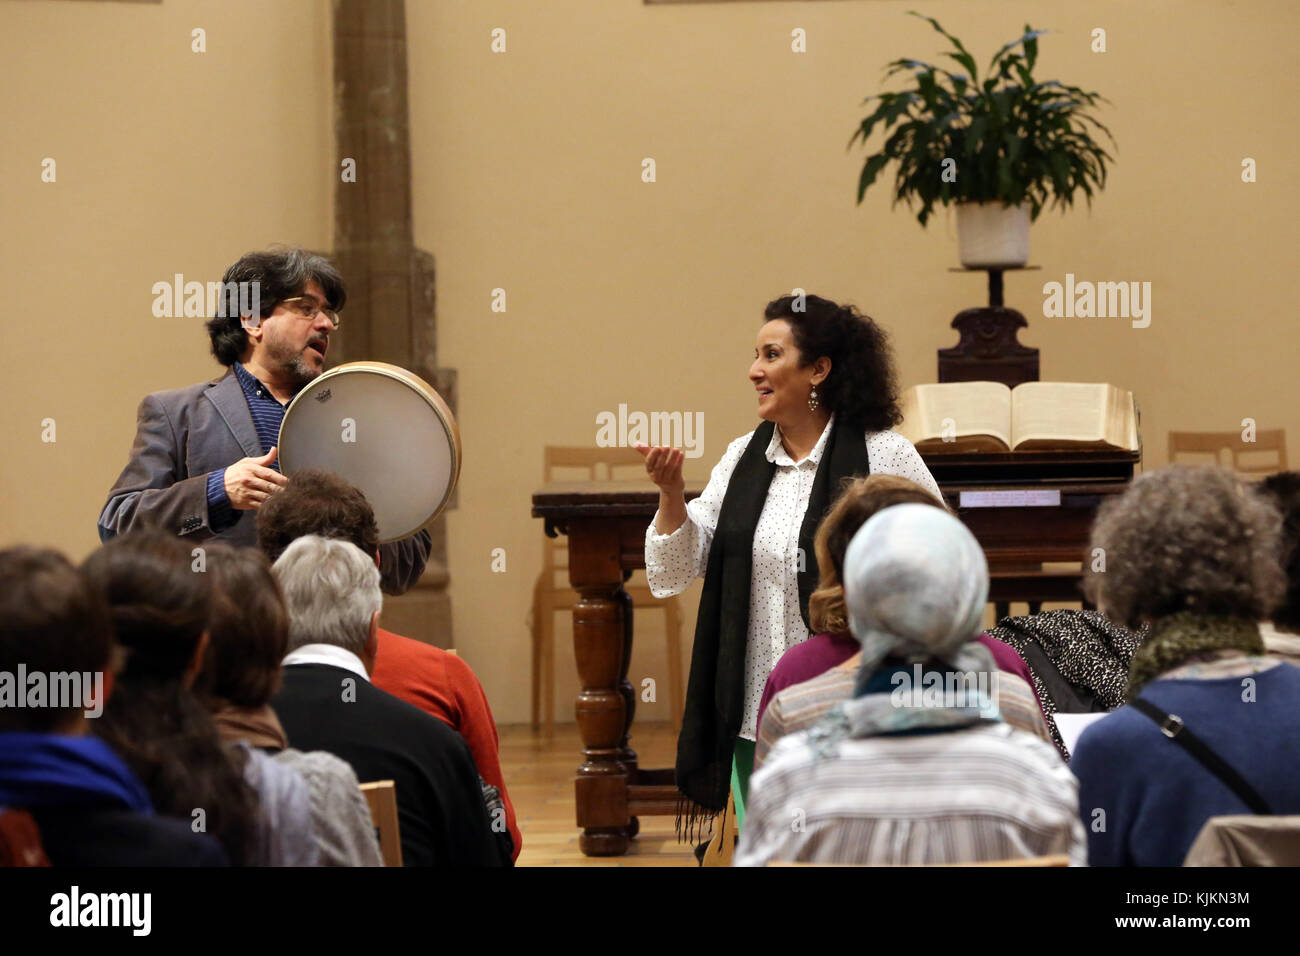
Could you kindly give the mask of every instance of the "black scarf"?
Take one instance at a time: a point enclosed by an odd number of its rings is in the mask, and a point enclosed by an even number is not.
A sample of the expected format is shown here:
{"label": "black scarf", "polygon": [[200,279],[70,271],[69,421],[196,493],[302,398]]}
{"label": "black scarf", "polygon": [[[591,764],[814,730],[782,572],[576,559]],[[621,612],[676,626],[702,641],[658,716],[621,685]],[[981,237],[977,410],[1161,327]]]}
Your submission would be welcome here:
{"label": "black scarf", "polygon": [[[753,536],[777,465],[765,458],[776,424],[765,421],[755,432],[730,477],[711,544],[699,608],[683,722],[677,748],[676,781],[684,799],[678,813],[678,831],[688,840],[697,823],[725,808],[735,739],[741,728],[745,695],[744,672],[748,638],[748,613],[751,590]],[[838,419],[832,428],[813,482],[809,503],[800,529],[799,544],[805,559],[798,586],[801,613],[808,626],[807,600],[817,585],[819,574],[812,542],[817,528],[847,479],[869,474],[870,466],[863,429],[850,427]]]}

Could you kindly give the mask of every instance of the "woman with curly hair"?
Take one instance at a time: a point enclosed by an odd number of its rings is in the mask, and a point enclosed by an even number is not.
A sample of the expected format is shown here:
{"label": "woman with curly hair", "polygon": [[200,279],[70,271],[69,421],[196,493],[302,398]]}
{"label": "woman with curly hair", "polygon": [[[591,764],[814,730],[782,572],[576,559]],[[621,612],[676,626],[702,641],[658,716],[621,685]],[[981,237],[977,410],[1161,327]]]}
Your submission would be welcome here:
{"label": "woman with curly hair", "polygon": [[1136,650],[1130,666],[1126,704],[1089,727],[1079,739],[1071,767],[1080,781],[1080,813],[1088,832],[1090,864],[1180,866],[1203,824],[1211,817],[1249,813],[1300,814],[1300,668],[1266,657],[1259,626],[1284,595],[1285,581],[1279,562],[1280,515],[1272,504],[1225,469],[1174,466],[1139,477],[1122,496],[1102,507],[1093,529],[1091,547],[1104,553],[1104,569],[1091,572],[1084,585],[1088,597],[1112,620],[1133,630],[1149,622],[1150,634]]}
{"label": "woman with curly hair", "polygon": [[891,428],[901,421],[895,376],[885,331],[854,308],[811,295],[781,297],[767,304],[747,377],[756,391],[759,428],[730,442],[700,498],[685,503],[681,449],[637,447],[660,492],[658,510],[645,535],[647,581],[657,598],[682,593],[697,576],[704,575],[675,779],[686,799],[687,828],[726,807],[729,786],[734,796],[737,821],[742,822],[762,692],[768,675],[785,650],[809,638],[808,599],[819,581],[813,534],[847,479],[871,474],[895,474],[912,480],[939,499],[940,491],[914,447]]}

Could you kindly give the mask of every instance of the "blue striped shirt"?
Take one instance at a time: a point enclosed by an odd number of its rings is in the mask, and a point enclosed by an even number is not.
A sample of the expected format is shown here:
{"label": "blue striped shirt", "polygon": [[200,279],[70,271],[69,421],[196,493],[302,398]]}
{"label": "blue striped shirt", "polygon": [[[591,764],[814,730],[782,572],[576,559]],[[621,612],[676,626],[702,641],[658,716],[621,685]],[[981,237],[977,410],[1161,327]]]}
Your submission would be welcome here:
{"label": "blue striped shirt", "polygon": [[[237,362],[233,367],[242,389],[256,429],[263,455],[277,444],[279,431],[287,406],[281,404],[272,394],[268,388]],[[224,486],[225,468],[209,473],[206,488],[210,527],[215,531],[220,531],[234,524],[240,515],[232,507]],[[267,466],[274,470],[280,471],[278,461]]]}

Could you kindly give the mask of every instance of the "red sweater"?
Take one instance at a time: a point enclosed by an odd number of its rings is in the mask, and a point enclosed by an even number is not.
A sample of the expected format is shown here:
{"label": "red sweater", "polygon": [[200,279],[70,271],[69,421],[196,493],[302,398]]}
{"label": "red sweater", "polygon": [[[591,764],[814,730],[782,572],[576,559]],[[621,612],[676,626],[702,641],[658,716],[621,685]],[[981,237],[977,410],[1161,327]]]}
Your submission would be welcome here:
{"label": "red sweater", "polygon": [[378,651],[371,679],[375,686],[438,718],[458,732],[467,743],[482,778],[499,790],[505,807],[507,824],[513,843],[513,857],[517,860],[522,844],[514,809],[505,786],[499,759],[499,738],[487,698],[471,668],[457,656],[432,645],[392,633],[380,628],[378,632]]}

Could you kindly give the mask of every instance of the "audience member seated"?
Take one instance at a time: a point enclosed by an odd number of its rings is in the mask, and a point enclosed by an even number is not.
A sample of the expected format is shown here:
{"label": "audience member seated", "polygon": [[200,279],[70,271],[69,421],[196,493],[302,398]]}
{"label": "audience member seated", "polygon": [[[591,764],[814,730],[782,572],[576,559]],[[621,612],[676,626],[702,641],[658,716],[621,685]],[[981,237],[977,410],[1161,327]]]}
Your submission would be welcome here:
{"label": "audience member seated", "polygon": [[463,738],[443,722],[372,685],[369,678],[378,649],[378,622],[382,604],[379,573],[373,558],[349,542],[307,534],[290,544],[272,567],[283,592],[290,619],[289,653],[284,660],[282,686],[271,701],[291,745],[301,750],[326,750],[349,762],[360,781],[394,780],[404,865],[479,866],[509,864],[509,854],[493,832],[472,756]]}
{"label": "audience member seated", "polygon": [[1088,575],[1084,590],[1108,617],[1131,628],[1148,621],[1151,631],[1133,657],[1127,687],[1127,704],[1085,729],[1070,765],[1080,781],[1080,811],[1088,832],[1090,864],[1096,865],[1179,866],[1208,818],[1249,813],[1300,814],[1300,669],[1267,657],[1258,624],[1278,604],[1286,588],[1279,561],[1280,517],[1273,505],[1223,468],[1174,466],[1140,476],[1122,496],[1102,508],[1093,527],[1091,547],[1105,549],[1107,571]]}
{"label": "audience member seated", "polygon": [[1145,636],[1145,628],[1133,632],[1114,623],[1096,611],[1075,609],[1056,609],[1023,616],[1006,616],[986,633],[1018,651],[1031,672],[1031,681],[1044,712],[1053,741],[1067,761],[1069,754],[1054,718],[1055,714],[1110,712],[1124,703],[1129,667],[1133,655]]}
{"label": "audience member seated", "polygon": [[761,865],[774,861],[886,864],[951,864],[1068,854],[1072,862],[1082,863],[1086,840],[1078,816],[1077,783],[1050,743],[1005,723],[992,696],[1001,676],[989,649],[975,640],[988,592],[988,568],[979,544],[959,520],[941,508],[908,503],[884,509],[868,520],[850,541],[843,563],[843,590],[851,631],[861,643],[862,655],[854,698],[832,709],[818,725],[779,740],[751,781],[749,813],[737,848],[736,865]]}
{"label": "audience member seated", "polygon": [[[27,813],[36,824],[35,847],[29,846],[29,861],[38,852],[54,866],[225,866],[230,861],[219,843],[208,835],[192,832],[189,822],[156,817],[148,792],[124,762],[99,738],[89,735],[89,720],[102,712],[113,647],[107,609],[102,598],[64,557],[48,549],[20,547],[0,551],[0,676],[10,679],[8,688],[0,687],[0,809]],[[28,681],[19,679],[20,667],[26,675],[42,674],[47,693],[55,689],[56,676],[76,682],[58,683],[82,691],[75,699],[26,700],[18,707],[16,695],[28,693]]]}
{"label": "audience member seated", "polygon": [[1271,621],[1262,623],[1260,627],[1267,654],[1300,666],[1300,472],[1281,472],[1264,480],[1258,487],[1282,514],[1281,546],[1279,554],[1286,580],[1286,592],[1282,603],[1272,612]]}
{"label": "audience member seated", "polygon": [[[372,684],[438,718],[461,734],[468,745],[486,789],[495,829],[510,840],[512,858],[517,858],[523,843],[500,765],[498,732],[485,694],[473,671],[460,657],[428,644],[379,628],[378,651],[371,676]],[[260,509],[257,519],[258,542],[273,563],[293,540],[310,533],[351,542],[379,563],[378,530],[373,511],[362,492],[332,472],[311,468],[296,471],[286,488],[275,495]]]}
{"label": "audience member seated", "polygon": [[206,649],[213,596],[202,549],[194,556],[189,545],[160,530],[141,530],[113,539],[93,553],[82,566],[90,582],[108,602],[114,637],[126,660],[96,732],[120,753],[144,783],[159,813],[188,821],[194,828],[217,835],[235,865],[312,866],[318,857],[311,836],[310,798],[305,781],[295,771],[244,745],[226,745],[193,689]]}
{"label": "audience member seated", "polygon": [[239,743],[269,755],[301,776],[309,789],[313,837],[322,866],[383,866],[371,813],[351,765],[324,751],[304,752],[289,748],[287,738],[270,701],[281,680],[281,662],[288,650],[289,616],[265,555],[255,549],[213,543],[206,546],[206,572],[214,588],[207,649],[195,688],[211,713],[223,741]]}
{"label": "audience member seated", "polygon": [[[848,629],[841,579],[845,551],[853,536],[871,516],[883,509],[903,502],[942,506],[929,492],[909,480],[891,475],[874,475],[850,482],[818,528],[814,541],[819,571],[819,587],[809,598],[809,619],[816,634],[784,654],[769,677],[760,707],[760,725],[755,754],[755,768],[760,766],[776,739],[812,725],[837,703],[851,698],[862,647]],[[1048,740],[1048,729],[1029,681],[1025,664],[1012,648],[982,634],[976,639],[991,652],[999,669],[998,700],[1005,721],[1012,725]]]}

